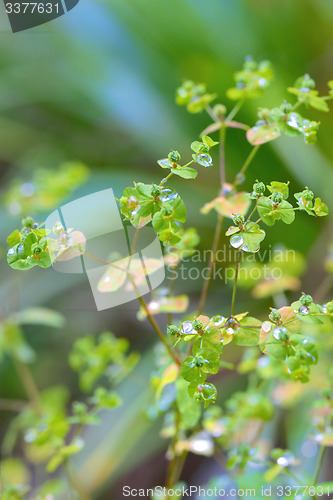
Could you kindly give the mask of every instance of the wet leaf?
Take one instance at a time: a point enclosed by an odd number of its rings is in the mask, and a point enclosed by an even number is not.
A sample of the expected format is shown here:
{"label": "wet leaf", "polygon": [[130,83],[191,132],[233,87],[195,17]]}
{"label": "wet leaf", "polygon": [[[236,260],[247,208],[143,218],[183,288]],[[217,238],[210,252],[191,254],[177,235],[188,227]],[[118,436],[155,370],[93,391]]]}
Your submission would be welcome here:
{"label": "wet leaf", "polygon": [[246,132],[246,136],[249,143],[254,146],[263,144],[274,140],[278,138],[281,134],[278,126],[274,125],[270,125],[265,123],[257,125],[258,124]]}

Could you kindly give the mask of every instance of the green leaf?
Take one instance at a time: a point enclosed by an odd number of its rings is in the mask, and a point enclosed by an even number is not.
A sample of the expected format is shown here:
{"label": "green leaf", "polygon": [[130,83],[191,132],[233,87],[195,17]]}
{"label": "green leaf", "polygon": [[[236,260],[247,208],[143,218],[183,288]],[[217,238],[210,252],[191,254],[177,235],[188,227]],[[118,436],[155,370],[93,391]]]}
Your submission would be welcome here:
{"label": "green leaf", "polygon": [[251,317],[244,317],[240,322],[240,328],[235,331],[234,336],[234,340],[235,344],[243,346],[253,346],[258,345],[259,341],[259,334],[261,326],[261,322],[255,318]]}
{"label": "green leaf", "polygon": [[182,364],[180,373],[183,378],[184,379],[189,382],[198,382],[196,383],[204,382],[206,378],[206,374],[202,371],[200,367],[196,366],[196,362],[194,357],[193,356],[189,356],[184,360]]}
{"label": "green leaf", "polygon": [[211,403],[215,403],[217,395],[217,389],[212,383],[208,383],[197,384],[193,382],[189,384],[188,391],[189,395],[194,398],[198,401],[204,401],[204,407],[207,408]]}
{"label": "green leaf", "polygon": [[216,198],[210,202],[205,204],[201,209],[201,213],[205,214],[214,209],[215,209],[217,213],[226,217],[232,218],[233,214],[238,213],[244,216],[247,213],[251,203],[248,193],[244,192],[240,192],[229,196],[222,195]]}
{"label": "green leaf", "polygon": [[205,136],[202,136],[202,142],[209,148],[214,147],[214,146],[219,144],[219,142],[217,142],[212,139],[207,135],[203,135]]}
{"label": "green leaf", "polygon": [[176,199],[170,202],[170,204],[173,210],[172,217],[177,221],[182,222],[182,223],[186,221],[186,208],[183,202],[180,198],[176,198]]}
{"label": "green leaf", "polygon": [[181,236],[180,236],[173,231],[175,230],[169,229],[165,229],[159,233],[159,237],[160,241],[168,243],[170,245],[175,245],[181,241]]}
{"label": "green leaf", "polygon": [[319,216],[325,216],[329,214],[329,210],[326,204],[322,202],[321,198],[317,198],[315,199],[314,210],[316,215]]}
{"label": "green leaf", "polygon": [[10,247],[16,246],[15,245],[20,243],[21,239],[20,231],[16,230],[8,236],[7,241],[7,242]]}
{"label": "green leaf", "polygon": [[274,202],[269,198],[265,197],[261,197],[258,199],[257,208],[258,212],[263,221],[266,225],[271,226],[275,224],[276,220],[281,219],[284,223],[289,224],[293,222],[295,218],[295,214],[293,208],[291,204],[284,200],[278,204],[274,204]]}
{"label": "green leaf", "polygon": [[295,213],[293,209],[293,206],[288,202],[284,200],[279,205],[279,207],[278,212],[282,221],[287,224],[291,224],[295,219]]}
{"label": "green leaf", "polygon": [[178,408],[181,415],[181,427],[185,429],[192,429],[198,422],[200,418],[201,414],[201,405],[194,398],[189,396],[188,389],[188,384],[183,379],[179,378],[177,382],[177,394],[176,399]]}
{"label": "green leaf", "polygon": [[178,167],[176,168],[172,168],[171,171],[172,173],[181,177],[181,178],[188,179],[195,179],[197,176],[197,170],[193,169],[195,168],[187,167]]}
{"label": "green leaf", "polygon": [[277,125],[273,124],[273,125],[268,124],[265,122],[261,123],[261,120],[253,127],[249,129],[246,133],[246,137],[249,143],[254,146],[259,145],[270,142],[280,137],[281,133]]}
{"label": "green leaf", "polygon": [[265,344],[266,351],[272,356],[277,359],[281,360],[285,360],[288,354],[288,347],[283,343],[279,340],[275,339],[272,334],[270,334]]}
{"label": "green leaf", "polygon": [[192,347],[192,353],[196,355],[201,348],[210,350],[220,355],[223,349],[223,340],[221,336],[221,333],[219,329],[215,327],[207,327],[203,332],[201,336],[194,343]]}
{"label": "green leaf", "polygon": [[201,348],[203,349],[198,350],[196,354],[196,358],[200,357],[201,358],[203,359],[203,365],[201,366],[201,370],[205,373],[212,373],[214,374],[218,372],[219,368],[219,357],[215,352],[205,348]]}
{"label": "green leaf", "polygon": [[15,320],[18,324],[25,325],[40,325],[57,328],[62,328],[65,324],[65,320],[64,316],[56,311],[47,308],[41,307],[35,307],[33,308],[23,309],[14,315]]}
{"label": "green leaf", "polygon": [[288,199],[289,195],[289,182],[287,183],[280,182],[276,181],[272,181],[267,187],[270,192],[273,193],[277,192],[282,194],[284,199]]}

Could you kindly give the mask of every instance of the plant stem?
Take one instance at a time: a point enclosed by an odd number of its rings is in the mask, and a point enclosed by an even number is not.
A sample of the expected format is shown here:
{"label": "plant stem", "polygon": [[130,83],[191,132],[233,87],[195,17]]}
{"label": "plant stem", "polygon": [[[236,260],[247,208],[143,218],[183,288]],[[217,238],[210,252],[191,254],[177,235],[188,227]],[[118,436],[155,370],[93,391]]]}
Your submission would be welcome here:
{"label": "plant stem", "polygon": [[206,112],[207,112],[214,122],[220,122],[220,118],[216,115],[210,105],[207,105],[205,108]]}
{"label": "plant stem", "polygon": [[231,121],[236,115],[244,103],[244,99],[241,99],[234,107],[226,118],[226,121]]}
{"label": "plant stem", "polygon": [[[130,272],[127,269],[119,268],[127,273],[130,281],[137,295],[137,297],[141,305],[144,309],[146,313],[147,317],[156,333],[165,346],[172,359],[176,363],[180,366],[181,365],[181,361],[178,356],[173,350],[168,343],[166,339],[155,320],[151,314],[148,307],[146,303],[140,294],[140,292],[137,287],[133,278],[132,277]],[[93,259],[106,265],[118,267],[110,263],[91,254],[85,252],[85,255]]]}
{"label": "plant stem", "polygon": [[235,315],[234,314],[235,303],[237,286],[238,278],[239,267],[240,261],[240,251],[238,251],[237,254],[236,267],[235,274],[235,278],[234,282],[232,299],[231,310],[231,316]]}
{"label": "plant stem", "polygon": [[0,398],[0,410],[5,411],[19,412],[29,405],[29,401],[19,400],[12,399]]}
{"label": "plant stem", "polygon": [[325,455],[326,449],[326,447],[324,446],[320,446],[318,455],[318,459],[317,466],[315,472],[313,483],[314,486],[317,486],[318,481],[319,477],[322,467]]}
{"label": "plant stem", "polygon": [[220,183],[221,189],[222,189],[225,183],[226,178],[225,177],[225,143],[226,127],[224,123],[222,123],[219,136],[220,138],[219,144],[220,162]]}
{"label": "plant stem", "polygon": [[199,316],[202,312],[207,298],[207,295],[211,281],[213,268],[216,259],[216,255],[217,249],[219,243],[223,222],[223,216],[219,214],[218,218],[213,241],[211,257],[209,264],[208,272],[208,276],[205,280],[200,299],[197,313]]}
{"label": "plant stem", "polygon": [[30,370],[27,364],[24,363],[15,357],[13,359],[17,372],[24,387],[27,395],[33,406],[37,414],[41,415],[42,411],[42,407],[40,395],[38,388],[33,378]]}
{"label": "plant stem", "polygon": [[[163,179],[162,180],[159,185],[160,187],[164,185],[170,177],[171,178],[174,174],[175,176],[174,172],[171,171],[168,175],[168,176]],[[185,168],[194,163],[194,160],[192,160],[186,164],[179,169],[180,170],[184,169]]]}
{"label": "plant stem", "polygon": [[171,347],[168,343],[166,339],[155,320],[151,314],[146,303],[142,297],[141,298],[139,290],[136,287],[134,283],[132,283],[136,290],[137,296],[138,294],[138,299],[141,305],[144,309],[147,315],[147,317],[158,336],[166,348],[170,356],[176,364],[180,366],[181,365],[181,361],[176,353]]}
{"label": "plant stem", "polygon": [[234,182],[233,185],[235,188],[239,183],[240,185],[240,180],[236,180],[239,179],[241,179],[242,176],[246,174],[245,173],[248,167],[252,161],[256,154],[260,146],[261,145],[257,145],[253,147],[250,153],[247,158],[238,174],[237,174]]}

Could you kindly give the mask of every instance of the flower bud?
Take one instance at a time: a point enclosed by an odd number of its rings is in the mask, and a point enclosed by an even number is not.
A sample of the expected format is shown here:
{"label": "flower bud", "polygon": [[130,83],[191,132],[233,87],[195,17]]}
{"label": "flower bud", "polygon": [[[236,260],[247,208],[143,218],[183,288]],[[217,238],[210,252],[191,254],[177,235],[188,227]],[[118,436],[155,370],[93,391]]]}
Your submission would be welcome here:
{"label": "flower bud", "polygon": [[171,216],[172,214],[172,209],[169,207],[163,206],[161,211],[164,216],[167,217]]}
{"label": "flower bud", "polygon": [[22,221],[22,225],[23,227],[32,228],[34,223],[34,221],[32,217],[25,217]]}
{"label": "flower bud", "polygon": [[302,193],[301,198],[308,202],[312,201],[314,197],[314,193],[310,190],[307,187]]}
{"label": "flower bud", "polygon": [[197,331],[199,331],[203,329],[203,325],[202,321],[198,320],[194,320],[192,324],[193,328]]}
{"label": "flower bud", "polygon": [[195,362],[195,366],[199,368],[203,366],[205,362],[203,357],[201,356],[197,356],[197,358],[196,356],[194,360]]}
{"label": "flower bud", "polygon": [[170,162],[175,163],[179,162],[181,158],[181,156],[178,151],[172,150],[168,155],[168,160],[169,158]]}
{"label": "flower bud", "polygon": [[151,188],[151,195],[155,198],[159,197],[161,193],[161,191],[160,187],[154,184],[153,184]]}
{"label": "flower bud", "polygon": [[243,216],[241,214],[237,213],[233,214],[233,223],[237,226],[241,226],[243,225],[245,220]]}
{"label": "flower bud", "polygon": [[263,182],[259,182],[257,181],[253,186],[253,191],[252,195],[258,197],[264,194],[266,188],[264,183]]}
{"label": "flower bud", "polygon": [[217,104],[213,107],[213,111],[215,115],[219,118],[221,118],[225,117],[227,110],[226,106],[222,104]]}
{"label": "flower bud", "polygon": [[278,192],[274,192],[271,196],[272,201],[276,204],[278,204],[282,202],[283,200],[283,196],[282,194]]}
{"label": "flower bud", "polygon": [[306,306],[304,307],[309,307],[313,302],[311,295],[307,295],[304,293],[303,292],[301,298],[300,296],[300,301],[301,305]]}
{"label": "flower bud", "polygon": [[179,334],[180,333],[179,328],[178,328],[174,325],[169,325],[167,328],[167,334],[174,336]]}
{"label": "flower bud", "polygon": [[271,313],[269,315],[269,319],[274,323],[278,323],[281,319],[281,314],[277,309],[273,308],[271,308]]}

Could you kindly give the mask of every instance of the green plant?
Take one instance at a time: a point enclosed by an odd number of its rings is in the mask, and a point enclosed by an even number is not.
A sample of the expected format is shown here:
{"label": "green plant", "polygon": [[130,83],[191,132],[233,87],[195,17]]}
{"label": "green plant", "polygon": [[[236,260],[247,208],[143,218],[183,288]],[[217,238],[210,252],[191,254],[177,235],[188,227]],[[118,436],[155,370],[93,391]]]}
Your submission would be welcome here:
{"label": "green plant", "polygon": [[[173,293],[174,280],[170,278],[166,295],[156,294],[148,304],[138,295],[141,307],[138,316],[140,320],[148,318],[161,343],[151,381],[154,397],[147,414],[152,419],[162,415],[164,419],[162,436],[170,440],[167,455],[170,461],[165,487],[172,490],[179,482],[188,452],[214,457],[234,473],[232,478],[240,489],[247,482],[258,488],[270,483],[288,496],[289,482],[297,493],[315,499],[330,491],[332,484],[319,484],[325,449],[333,444],[333,372],[331,367],[323,380],[317,376],[316,385],[323,391],[314,404],[313,442],[318,444],[318,459],[314,474],[305,469],[301,479],[295,471],[298,462],[293,451],[276,447],[272,437],[264,450],[260,439],[276,413],[277,391],[283,389],[282,406],[290,404],[289,398],[296,384],[311,382],[313,369],[320,359],[319,374],[328,369],[328,354],[333,348],[332,339],[333,302],[319,304],[309,295],[303,293],[298,301],[271,308],[265,317],[256,318],[243,311],[237,311],[236,295],[243,255],[256,255],[274,223],[293,224],[298,211],[311,216],[320,217],[328,215],[328,207],[307,187],[290,197],[290,182],[272,181],[267,186],[256,179],[250,192],[240,191],[249,167],[262,144],[278,139],[283,134],[302,137],[306,144],[315,142],[320,122],[304,118],[297,111],[302,106],[327,113],[329,100],[333,98],[333,83],[329,82],[329,95],[321,97],[315,89],[315,82],[306,74],[287,90],[297,99],[293,104],[286,101],[272,109],[260,108],[258,115],[259,121],[252,127],[234,120],[246,100],[260,97],[273,78],[272,66],[266,61],[259,63],[247,58],[242,70],[235,74],[235,87],[227,90],[227,97],[237,102],[230,112],[222,102],[210,107],[217,95],[207,93],[205,85],[186,81],[177,91],[177,103],[192,113],[206,111],[213,121],[191,145],[191,154],[184,163],[179,152],[173,150],[157,164],[168,172],[159,182],[150,184],[135,182],[133,187],[127,187],[119,201],[122,215],[138,230],[151,223],[165,249],[165,262],[174,271],[183,259],[193,255],[200,238],[194,228],[185,229],[180,225],[186,222],[186,208],[181,196],[168,183],[175,175],[189,181],[197,177],[196,165],[206,168],[213,166],[213,147],[219,146],[220,187],[217,197],[202,208],[202,213],[217,211],[217,222],[208,270],[197,309],[189,313],[178,323],[171,320],[173,314],[186,312],[189,305],[188,296]],[[32,354],[20,329],[20,322],[9,318],[2,325],[2,345],[17,365],[31,402],[14,421],[15,432],[23,432],[34,446],[44,447],[50,472],[62,465],[66,468],[71,487],[83,498],[89,498],[81,489],[70,467],[70,456],[80,451],[83,444],[79,437],[84,426],[98,424],[97,412],[103,407],[112,408],[120,403],[117,395],[104,386],[96,388],[88,401],[74,403],[69,416],[66,410],[66,398],[63,392],[40,394],[27,368]],[[84,234],[67,233],[59,222],[54,231],[58,239],[51,239],[47,231],[29,216],[22,220],[23,228],[9,235],[8,263],[14,269],[27,270],[35,266],[47,268],[66,251],[69,259],[85,253]],[[81,390],[91,391],[110,365],[117,381],[135,366],[137,355],[127,355],[128,342],[103,333],[97,344],[91,336],[77,341],[70,356],[71,367],[80,374]],[[235,253],[235,265],[229,313],[223,317],[220,309],[210,316],[203,314],[225,219],[228,223],[226,234]],[[230,128],[244,132],[252,150],[232,183],[226,182],[225,142]],[[232,393],[222,406],[217,405],[219,373],[229,369],[247,377],[247,388]],[[123,268],[106,261],[112,291],[121,287],[127,274],[136,290],[136,281],[129,271],[128,260]],[[228,359],[228,346],[232,343],[240,347],[242,357],[236,364]],[[168,324],[165,335],[153,316],[163,313],[167,314]],[[10,486],[6,492],[7,498],[20,498],[21,493]],[[11,430],[7,442],[7,453],[16,438]],[[215,132],[219,133],[218,142],[209,137]],[[304,395],[303,389],[297,389],[297,397]]]}

